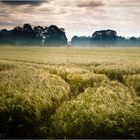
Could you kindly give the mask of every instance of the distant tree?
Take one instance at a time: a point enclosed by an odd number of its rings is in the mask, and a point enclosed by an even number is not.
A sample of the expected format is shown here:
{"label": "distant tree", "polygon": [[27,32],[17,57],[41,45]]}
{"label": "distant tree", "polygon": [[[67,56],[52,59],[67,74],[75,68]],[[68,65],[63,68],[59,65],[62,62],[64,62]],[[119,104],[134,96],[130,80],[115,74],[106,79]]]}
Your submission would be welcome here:
{"label": "distant tree", "polygon": [[44,28],[40,26],[36,26],[35,28],[34,26],[34,31],[36,35],[36,44],[43,45],[44,39],[45,39],[44,34]]}
{"label": "distant tree", "polygon": [[92,38],[92,43],[95,44],[93,43],[103,45],[107,45],[111,44],[111,45],[116,43],[117,39],[117,32],[113,30],[99,30],[101,31],[97,31],[93,33]]}
{"label": "distant tree", "polygon": [[1,31],[0,32],[0,44],[2,44],[2,39],[3,37]]}
{"label": "distant tree", "polygon": [[123,42],[127,41],[127,39],[125,37],[119,36],[118,35],[117,40]]}
{"label": "distant tree", "polygon": [[57,45],[55,46],[67,45],[67,38],[65,34],[65,32],[63,28],[58,28],[57,26],[53,25],[52,25],[49,27],[44,28],[44,34],[43,32],[44,36],[44,39],[45,37],[44,42],[44,43],[48,45],[54,46]]}
{"label": "distant tree", "polygon": [[136,37],[130,37],[129,40],[131,42],[137,42],[138,41]]}
{"label": "distant tree", "polygon": [[22,44],[23,40],[22,31],[23,33],[23,28],[19,26],[15,27],[12,31],[11,29],[11,37],[9,37],[13,40],[13,44],[20,45]]}
{"label": "distant tree", "polygon": [[135,37],[130,37],[128,40],[129,45],[134,46],[140,45],[139,44],[138,39]]}
{"label": "distant tree", "polygon": [[100,30],[102,31],[97,31],[93,33],[92,38],[96,39],[97,40],[110,40],[108,41],[112,40],[115,40],[117,38],[117,34],[116,31],[112,30]]}
{"label": "distant tree", "polygon": [[25,31],[29,31],[32,32],[33,30],[30,24],[24,24],[23,27],[24,32]]}
{"label": "distant tree", "polygon": [[73,36],[71,40],[71,43],[74,47],[74,45],[78,45],[79,43],[79,37],[77,36]]}
{"label": "distant tree", "polygon": [[[0,30],[0,44],[3,44],[4,34],[3,35],[2,30]],[[5,30],[7,29],[2,29]]]}
{"label": "distant tree", "polygon": [[73,36],[71,40],[71,44],[74,46],[90,46],[91,42],[91,37],[81,36],[82,37],[74,36]]}
{"label": "distant tree", "polygon": [[2,29],[0,32],[0,37],[1,35],[0,40],[1,44],[11,44],[12,43],[12,39],[10,37],[12,36],[10,31],[9,31],[6,29]]}
{"label": "distant tree", "polygon": [[140,43],[140,37],[137,38],[139,45]]}
{"label": "distant tree", "polygon": [[24,24],[23,27],[22,35],[23,37],[23,43],[26,45],[35,45],[36,43],[36,34],[32,28],[30,24]]}
{"label": "distant tree", "polygon": [[117,45],[120,46],[127,46],[128,44],[128,39],[122,36],[117,36]]}
{"label": "distant tree", "polygon": [[36,35],[30,24],[24,24],[23,27],[18,27],[20,26],[15,27],[11,32],[12,34],[11,38],[14,40],[15,44],[20,45],[35,45],[36,41],[35,42],[36,38]]}

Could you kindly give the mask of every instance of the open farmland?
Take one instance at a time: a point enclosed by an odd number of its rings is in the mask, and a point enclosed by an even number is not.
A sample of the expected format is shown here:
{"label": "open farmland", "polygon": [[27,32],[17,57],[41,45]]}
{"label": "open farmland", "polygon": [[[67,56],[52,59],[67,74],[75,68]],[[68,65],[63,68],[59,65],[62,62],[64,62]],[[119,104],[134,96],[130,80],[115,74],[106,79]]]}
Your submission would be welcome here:
{"label": "open farmland", "polygon": [[4,47],[0,47],[0,138],[140,138],[140,60],[140,48],[56,48],[50,47],[46,48],[36,47],[11,47],[6,46]]}

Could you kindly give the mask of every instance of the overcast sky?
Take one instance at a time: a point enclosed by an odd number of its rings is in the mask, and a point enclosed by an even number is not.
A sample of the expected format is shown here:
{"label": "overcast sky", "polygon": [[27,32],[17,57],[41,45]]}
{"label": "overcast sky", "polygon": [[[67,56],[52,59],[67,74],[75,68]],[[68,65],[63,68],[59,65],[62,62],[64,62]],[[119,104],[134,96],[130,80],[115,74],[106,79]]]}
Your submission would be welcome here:
{"label": "overcast sky", "polygon": [[60,27],[65,28],[67,36],[70,40],[73,35],[83,36],[81,35],[91,36],[94,31],[104,29],[113,29],[117,31],[119,35],[127,36],[140,36],[140,0],[45,0],[43,1],[39,0],[29,1],[31,0],[21,1],[17,0],[13,1],[0,0],[0,28],[13,28],[14,26],[21,25],[25,23],[29,23],[35,26],[36,25],[48,26],[54,24]]}

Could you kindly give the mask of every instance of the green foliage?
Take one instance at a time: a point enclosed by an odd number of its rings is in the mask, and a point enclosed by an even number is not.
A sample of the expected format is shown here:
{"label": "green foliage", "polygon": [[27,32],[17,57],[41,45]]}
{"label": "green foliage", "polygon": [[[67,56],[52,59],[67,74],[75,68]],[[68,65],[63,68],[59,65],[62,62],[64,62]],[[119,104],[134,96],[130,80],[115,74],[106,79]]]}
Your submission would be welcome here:
{"label": "green foliage", "polygon": [[140,74],[135,74],[137,75],[132,75],[128,76],[125,80],[127,86],[128,85],[134,92],[135,93],[139,96],[140,96]]}
{"label": "green foliage", "polygon": [[8,47],[0,47],[0,138],[140,138],[140,97],[139,99],[140,91],[140,76],[140,48],[60,48],[50,48],[12,47]]}
{"label": "green foliage", "polygon": [[[0,108],[0,133],[5,136],[3,137],[6,138],[39,138],[43,137],[48,134],[47,133],[48,126],[44,123],[48,123],[49,119],[49,118],[55,111],[61,103],[69,98],[68,94],[69,90],[69,85],[60,78],[60,77],[46,73],[42,70],[36,69],[31,67],[31,68],[20,67],[19,69],[14,69],[10,71],[4,71],[0,73]],[[46,131],[43,130],[45,129]]]}
{"label": "green foliage", "polygon": [[128,65],[129,66],[125,65],[99,65],[101,66],[97,66],[94,70],[95,74],[96,73],[106,74],[111,80],[116,80],[120,82],[123,82],[124,80],[124,76],[127,75],[140,73],[140,69],[139,67],[135,67],[131,66],[131,67]]}
{"label": "green foliage", "polygon": [[89,87],[92,87],[97,86],[103,81],[108,80],[107,76],[106,76],[102,74],[95,74],[88,72],[90,71],[82,68],[73,67],[63,66],[47,66],[46,68],[50,73],[58,75],[66,81],[70,86],[71,91],[71,95],[75,95],[74,96],[82,92],[84,92],[85,89]]}
{"label": "green foliage", "polygon": [[84,74],[89,72],[90,71],[82,68],[72,67],[68,66],[70,67],[63,65],[65,66],[61,65],[63,66],[57,66],[53,65],[55,66],[47,66],[46,68],[49,72],[53,74],[58,75],[62,78],[67,81],[68,78],[67,78],[69,74]]}
{"label": "green foliage", "polygon": [[128,88],[117,82],[109,82],[102,84],[100,87],[96,88],[89,88],[75,100],[65,102],[57,111],[55,115],[52,118],[53,122],[51,130],[53,132],[52,135],[55,138],[138,138],[140,135],[139,127],[140,125],[140,117],[139,119],[140,111],[140,107],[139,105],[134,103]]}
{"label": "green foliage", "polygon": [[14,66],[10,64],[3,63],[1,64],[0,65],[0,71],[6,70],[10,70],[10,69],[14,68]]}
{"label": "green foliage", "polygon": [[76,95],[77,95],[82,92],[84,92],[86,88],[91,87],[98,87],[103,81],[107,81],[108,79],[105,75],[101,74],[96,74],[90,73],[82,74],[76,73],[78,74],[68,74],[67,78],[67,82],[69,83],[71,91],[71,94],[75,96]]}

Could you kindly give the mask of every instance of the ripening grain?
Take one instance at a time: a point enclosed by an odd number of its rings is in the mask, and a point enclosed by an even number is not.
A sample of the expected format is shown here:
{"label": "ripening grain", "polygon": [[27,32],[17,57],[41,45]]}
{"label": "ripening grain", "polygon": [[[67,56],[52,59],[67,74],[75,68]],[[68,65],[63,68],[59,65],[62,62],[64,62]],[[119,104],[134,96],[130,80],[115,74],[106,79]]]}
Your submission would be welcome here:
{"label": "ripening grain", "polygon": [[140,48],[49,48],[27,47],[8,47],[0,47],[0,138],[140,138],[140,92]]}

